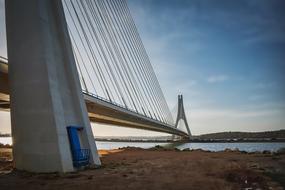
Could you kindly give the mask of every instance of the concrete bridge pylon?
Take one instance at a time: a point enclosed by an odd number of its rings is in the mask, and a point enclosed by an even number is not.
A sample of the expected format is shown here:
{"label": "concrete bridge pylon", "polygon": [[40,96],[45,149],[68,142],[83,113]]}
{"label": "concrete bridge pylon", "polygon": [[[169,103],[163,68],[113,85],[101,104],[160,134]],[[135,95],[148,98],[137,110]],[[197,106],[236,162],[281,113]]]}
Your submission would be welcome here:
{"label": "concrete bridge pylon", "polygon": [[[89,119],[84,101],[73,53],[62,4],[60,0],[31,0],[27,1],[19,0],[5,0],[6,12],[7,46],[8,49],[11,114],[14,165],[17,169],[35,172],[70,172],[76,170],[74,162],[76,156],[79,161],[82,155],[85,159],[88,152],[88,158],[87,162],[92,165],[100,165],[100,162]],[[84,151],[79,154],[74,153],[74,147],[80,148]],[[73,130],[68,131],[68,129],[77,129]]]}
{"label": "concrete bridge pylon", "polygon": [[[184,107],[183,101],[183,97],[182,95],[178,95],[178,110],[176,120],[175,126],[177,129],[179,121],[182,120],[184,121],[187,132],[189,136],[189,138],[190,140],[192,135],[187,121],[187,120]],[[174,135],[173,138],[175,138]]]}

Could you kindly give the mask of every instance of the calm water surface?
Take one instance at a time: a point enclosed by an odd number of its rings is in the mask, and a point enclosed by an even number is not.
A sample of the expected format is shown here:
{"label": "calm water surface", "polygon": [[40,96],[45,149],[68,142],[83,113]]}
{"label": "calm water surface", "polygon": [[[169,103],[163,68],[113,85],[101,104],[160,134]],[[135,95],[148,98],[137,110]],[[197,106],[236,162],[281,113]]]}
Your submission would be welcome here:
{"label": "calm water surface", "polygon": [[[130,146],[135,147],[146,148],[150,148],[155,146],[158,145],[169,147],[175,147],[182,150],[183,149],[187,148],[192,149],[200,149],[212,151],[221,151],[225,149],[232,149],[232,150],[237,148],[242,151],[252,152],[257,151],[262,151],[266,150],[271,151],[276,151],[281,148],[285,148],[285,142],[275,143],[277,142],[267,143],[246,143],[248,142],[240,143],[182,143],[184,144],[178,143],[161,143],[143,142],[145,143],[139,142],[112,142],[102,141],[98,141],[96,142],[98,150],[99,149],[105,149],[107,150],[111,149],[115,149]],[[0,137],[0,143],[5,144],[12,144],[12,141],[11,137]]]}

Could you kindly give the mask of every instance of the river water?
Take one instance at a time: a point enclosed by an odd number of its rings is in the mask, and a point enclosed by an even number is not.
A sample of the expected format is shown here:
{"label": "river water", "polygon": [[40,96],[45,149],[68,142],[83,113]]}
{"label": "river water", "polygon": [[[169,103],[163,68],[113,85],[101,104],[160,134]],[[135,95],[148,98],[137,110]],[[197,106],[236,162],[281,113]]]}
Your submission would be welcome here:
{"label": "river water", "polygon": [[[250,143],[246,142],[226,143],[182,143],[184,144],[178,143],[164,143],[142,142],[117,142],[101,141],[97,141],[96,144],[98,149],[106,149],[104,150],[116,149],[129,146],[134,147],[146,148],[150,148],[155,146],[157,145],[169,147],[175,147],[182,150],[183,149],[187,148],[192,149],[199,149],[213,151],[221,151],[227,149],[238,149],[242,151],[252,152],[257,151],[265,151],[263,150],[272,151],[276,151],[281,148],[285,148],[285,142],[269,142],[263,143],[265,142],[258,143],[254,142]],[[0,137],[0,143],[5,144],[12,144],[12,140],[11,137]]]}

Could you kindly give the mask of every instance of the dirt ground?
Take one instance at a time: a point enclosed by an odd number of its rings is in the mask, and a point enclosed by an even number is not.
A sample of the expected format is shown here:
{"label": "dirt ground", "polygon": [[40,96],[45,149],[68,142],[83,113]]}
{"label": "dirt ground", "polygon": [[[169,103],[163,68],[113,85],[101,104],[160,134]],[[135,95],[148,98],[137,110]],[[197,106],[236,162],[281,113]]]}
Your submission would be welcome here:
{"label": "dirt ground", "polygon": [[258,189],[282,190],[285,184],[285,154],[257,153],[248,153],[236,151],[208,152],[199,150],[189,151],[165,150],[161,148],[153,150],[147,150],[132,148],[108,151],[100,151],[102,164],[103,163],[102,167],[98,169],[89,169],[82,171],[66,174],[34,174],[20,171],[12,170],[11,149],[1,149],[0,150],[0,190],[26,189],[45,190],[45,189],[76,190],[81,190],[85,189],[92,190],[129,189],[142,190],[146,189],[151,190],[170,190],[175,189],[208,190],[216,190],[245,189],[249,190]]}

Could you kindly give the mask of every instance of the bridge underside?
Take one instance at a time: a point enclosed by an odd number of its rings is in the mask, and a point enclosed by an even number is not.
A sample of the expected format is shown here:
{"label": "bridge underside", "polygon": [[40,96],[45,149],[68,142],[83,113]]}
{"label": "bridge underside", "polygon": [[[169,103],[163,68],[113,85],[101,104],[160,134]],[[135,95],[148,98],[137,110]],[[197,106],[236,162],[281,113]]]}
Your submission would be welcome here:
{"label": "bridge underside", "polygon": [[[149,130],[159,132],[163,132],[171,134],[180,135],[178,136],[188,137],[188,134],[169,125],[147,117],[119,106],[111,103],[99,98],[84,93],[84,97],[88,112],[89,117],[91,122],[93,122],[112,125],[125,127],[132,128]],[[0,110],[6,111],[10,111],[9,87],[8,74],[8,64],[0,61]]]}
{"label": "bridge underside", "polygon": [[169,125],[150,118],[144,116],[135,112],[127,110],[118,106],[112,104],[103,100],[98,99],[84,93],[84,98],[87,106],[89,117],[91,121],[101,123],[115,125],[132,128],[143,129],[160,132],[164,132],[172,134],[176,134],[182,136],[188,136],[187,134]]}

